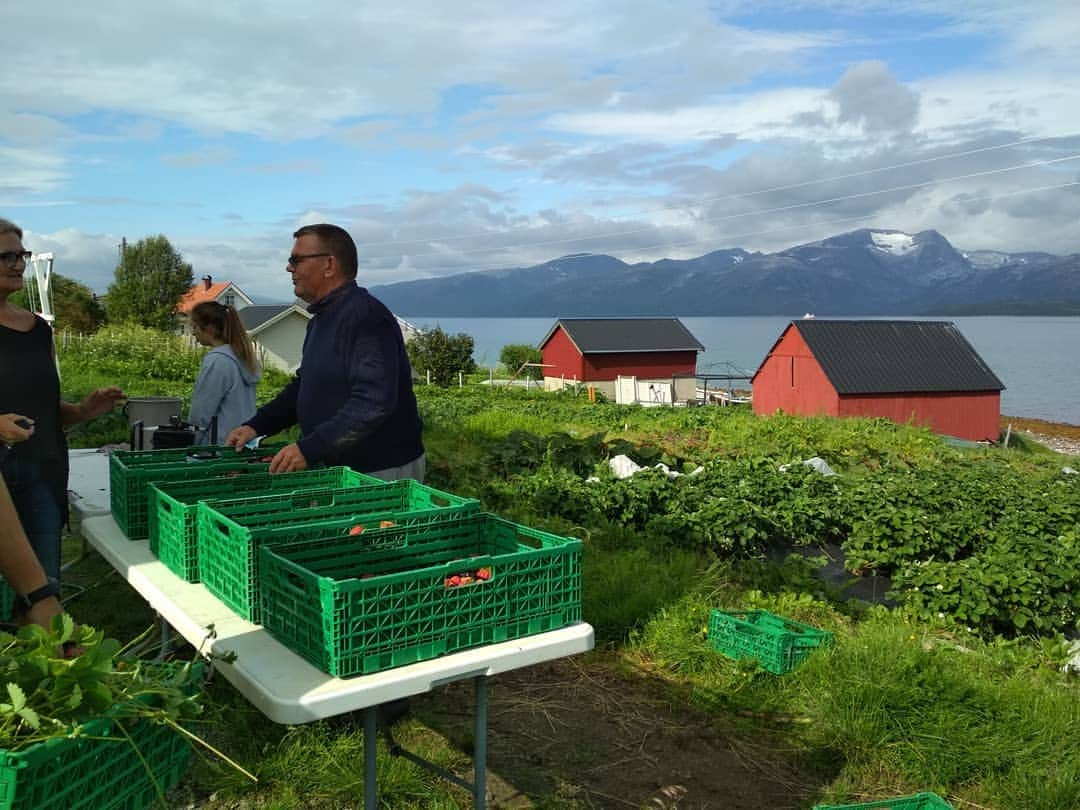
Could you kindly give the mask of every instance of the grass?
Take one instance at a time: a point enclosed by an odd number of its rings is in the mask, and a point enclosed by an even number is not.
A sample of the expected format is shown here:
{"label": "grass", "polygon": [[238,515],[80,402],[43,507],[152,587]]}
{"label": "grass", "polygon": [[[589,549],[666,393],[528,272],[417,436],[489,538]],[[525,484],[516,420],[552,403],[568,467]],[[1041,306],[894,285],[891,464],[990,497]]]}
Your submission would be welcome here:
{"label": "grass", "polygon": [[[778,565],[752,559],[718,558],[687,549],[655,548],[644,534],[609,525],[576,526],[530,511],[528,504],[500,503],[500,511],[513,519],[584,538],[584,613],[606,653],[588,657],[591,666],[619,679],[624,693],[660,689],[666,702],[722,730],[729,745],[771,772],[773,763],[795,762],[809,799],[839,804],[934,790],[961,807],[1047,809],[1080,806],[1080,683],[1058,669],[1064,656],[1059,639],[980,640],[945,623],[921,622],[902,611],[853,605],[811,576],[811,564],[800,558]],[[514,430],[545,436],[559,430],[580,438],[594,433],[652,443],[683,458],[756,457],[799,459],[816,454],[851,475],[871,475],[880,469],[951,465],[981,454],[996,460],[1000,451],[955,451],[926,431],[876,420],[756,418],[742,409],[648,409],[589,404],[579,397],[474,386],[463,390],[417,389],[425,419],[430,484],[459,494],[483,497],[492,479],[492,451]],[[176,806],[246,808],[332,808],[357,806],[362,787],[362,734],[355,716],[295,728],[272,725],[220,678],[210,688],[211,715],[199,732],[260,777],[257,786],[217,762],[199,761],[174,798]],[[729,660],[711,649],[705,630],[713,607],[762,608],[834,632],[837,643],[785,677],[767,676],[751,662]],[[124,639],[136,636],[154,619],[144,601],[94,554],[66,574],[67,583],[87,589],[69,604],[77,619]],[[136,352],[119,365],[98,366],[89,350],[84,358],[61,357],[67,396],[121,379],[132,395],[188,395],[197,364],[179,365],[161,376]],[[385,807],[456,808],[471,805],[466,793],[379,749],[379,787]],[[394,731],[402,743],[468,777],[471,737],[437,732],[432,711],[456,713],[457,691],[447,687],[429,698],[418,714]],[[586,784],[583,774],[595,772],[598,748],[569,736],[568,767],[530,789],[528,799],[537,807],[603,807],[602,791],[617,791],[618,783]],[[1058,456],[1026,443],[1000,462],[1038,477],[1061,464]],[[73,446],[124,441],[126,428],[119,416],[71,434]],[[503,747],[529,743],[504,737]]]}
{"label": "grass", "polygon": [[[835,781],[825,790],[824,801],[866,800],[931,790],[977,807],[1049,809],[1080,806],[1080,692],[1075,681],[1058,670],[1059,657],[1036,645],[986,644],[971,636],[957,637],[954,630],[917,623],[877,607],[860,620],[836,611],[835,605],[800,594],[732,590],[733,573],[716,570],[679,602],[654,614],[634,636],[629,649],[643,662],[661,672],[708,712],[793,723],[788,737],[808,760],[831,759],[839,767]],[[751,663],[730,660],[711,651],[704,632],[711,607],[760,607],[834,632],[836,644],[813,654],[800,668],[781,679],[765,675]]]}

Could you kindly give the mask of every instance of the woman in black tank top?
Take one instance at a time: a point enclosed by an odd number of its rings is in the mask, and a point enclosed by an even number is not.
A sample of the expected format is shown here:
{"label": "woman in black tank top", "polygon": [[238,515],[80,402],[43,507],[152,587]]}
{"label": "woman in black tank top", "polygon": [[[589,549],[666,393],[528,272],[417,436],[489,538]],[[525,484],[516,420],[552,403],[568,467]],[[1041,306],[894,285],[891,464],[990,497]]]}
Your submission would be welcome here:
{"label": "woman in black tank top", "polygon": [[50,326],[41,318],[13,304],[8,300],[11,294],[23,288],[28,253],[22,245],[22,231],[12,223],[0,218],[0,414],[20,414],[32,421],[33,432],[26,440],[13,441],[12,437],[0,437],[10,447],[0,467],[26,533],[48,576],[58,579],[60,571],[60,535],[67,516],[67,449],[63,431],[65,426],[90,419],[112,410],[125,395],[121,389],[113,387],[99,389],[89,394],[78,404],[64,402],[61,397]]}

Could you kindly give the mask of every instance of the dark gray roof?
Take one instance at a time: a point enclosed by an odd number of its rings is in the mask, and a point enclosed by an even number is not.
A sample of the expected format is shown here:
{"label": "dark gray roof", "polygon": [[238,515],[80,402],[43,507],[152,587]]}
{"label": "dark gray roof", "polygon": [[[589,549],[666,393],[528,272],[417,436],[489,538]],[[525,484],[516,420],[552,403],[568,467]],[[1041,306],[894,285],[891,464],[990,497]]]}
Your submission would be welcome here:
{"label": "dark gray roof", "polygon": [[803,338],[832,385],[839,394],[922,392],[999,391],[1005,387],[952,322],[936,321],[837,320],[805,320],[791,322]]}
{"label": "dark gray roof", "polygon": [[277,304],[275,305],[255,305],[242,308],[236,311],[246,330],[251,331],[287,309],[291,308],[292,304]]}
{"label": "dark gray roof", "polygon": [[582,354],[690,351],[705,351],[703,347],[677,318],[568,318],[559,319],[539,344],[542,348],[560,326]]}

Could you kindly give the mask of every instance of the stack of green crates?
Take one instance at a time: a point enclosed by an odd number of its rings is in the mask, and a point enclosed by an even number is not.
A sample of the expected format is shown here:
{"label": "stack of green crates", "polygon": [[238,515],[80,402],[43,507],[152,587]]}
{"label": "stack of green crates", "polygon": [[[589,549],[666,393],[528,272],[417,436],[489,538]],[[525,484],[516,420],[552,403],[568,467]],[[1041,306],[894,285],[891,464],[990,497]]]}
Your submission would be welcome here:
{"label": "stack of green crates", "polygon": [[911,796],[874,801],[867,803],[840,805],[815,805],[814,810],[953,810],[952,806],[935,793],[929,792],[922,792]]}
{"label": "stack of green crates", "polygon": [[109,455],[111,512],[118,526],[130,540],[147,539],[149,532],[149,486],[157,483],[228,477],[234,472],[253,468],[267,471],[269,459],[281,445],[250,450],[219,446],[206,446],[144,451],[116,451]]}
{"label": "stack of green crates", "polygon": [[258,546],[265,543],[275,544],[358,536],[367,544],[378,543],[382,524],[415,527],[426,526],[479,511],[479,501],[449,494],[408,479],[342,490],[329,490],[262,496],[233,501],[199,504],[198,551],[199,579],[206,588],[239,615],[254,622],[260,621],[259,600]]}
{"label": "stack of green crates", "polygon": [[758,660],[766,671],[780,676],[798,667],[816,648],[832,643],[831,633],[761,610],[731,611],[712,610],[710,615],[709,641],[716,650],[734,659],[754,658]]}
{"label": "stack of green crates", "polygon": [[263,544],[259,551],[260,599],[263,625],[280,641],[324,671],[339,677],[376,672],[479,646],[558,629],[581,619],[581,541],[521,526],[484,512],[432,525],[376,529],[380,542],[373,546],[367,534],[283,545]]}
{"label": "stack of green crates", "polygon": [[188,582],[199,582],[197,531],[198,502],[205,501],[210,503],[265,495],[278,492],[293,493],[318,489],[339,489],[384,484],[379,479],[342,467],[319,468],[295,472],[271,474],[257,465],[248,465],[245,469],[229,471],[225,477],[159,483],[150,487],[149,504],[149,542],[151,550],[169,569]]}

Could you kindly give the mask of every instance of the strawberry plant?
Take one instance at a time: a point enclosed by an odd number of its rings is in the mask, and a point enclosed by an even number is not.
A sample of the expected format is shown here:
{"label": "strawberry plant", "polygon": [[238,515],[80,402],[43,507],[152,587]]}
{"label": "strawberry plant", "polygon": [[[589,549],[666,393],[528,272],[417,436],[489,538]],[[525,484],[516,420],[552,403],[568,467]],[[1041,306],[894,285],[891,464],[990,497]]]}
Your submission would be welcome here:
{"label": "strawberry plant", "polygon": [[[76,732],[81,723],[112,711],[124,716],[140,715],[174,725],[199,713],[198,698],[190,694],[193,680],[191,664],[174,667],[120,659],[121,643],[88,626],[75,627],[69,615],[57,616],[49,630],[32,624],[20,628],[17,634],[0,633],[0,681],[3,691],[0,695],[0,748],[12,751],[55,737],[64,737]],[[80,651],[77,656],[64,657],[65,645]]]}

